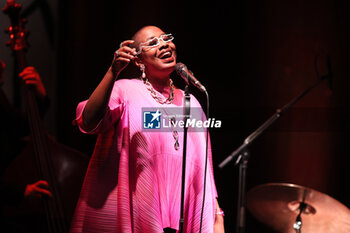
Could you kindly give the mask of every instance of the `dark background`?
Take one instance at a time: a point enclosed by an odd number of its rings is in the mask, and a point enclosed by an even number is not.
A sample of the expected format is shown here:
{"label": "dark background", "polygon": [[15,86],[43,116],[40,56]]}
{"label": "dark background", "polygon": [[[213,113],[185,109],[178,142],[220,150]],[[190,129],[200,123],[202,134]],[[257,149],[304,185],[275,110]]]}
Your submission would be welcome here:
{"label": "dark background", "polygon": [[[247,182],[248,190],[260,184],[271,182],[294,183],[312,188],[331,196],[350,207],[350,193],[348,188],[349,138],[348,134],[349,128],[349,69],[349,4],[344,1],[325,0],[311,1],[294,0],[248,1],[112,1],[55,0],[48,1],[39,0],[35,1],[22,1],[29,21],[27,26],[31,31],[30,41],[32,45],[28,55],[29,61],[38,69],[47,88],[52,102],[45,124],[50,132],[61,142],[91,156],[96,136],[83,135],[71,124],[75,114],[75,108],[78,102],[87,98],[107,71],[115,50],[121,41],[128,39],[142,26],[155,25],[174,35],[178,53],[178,60],[186,64],[208,89],[210,97],[210,116],[222,120],[222,128],[212,130],[211,134],[216,181],[221,206],[225,213],[226,232],[234,232],[236,212],[238,169],[232,163],[220,171],[216,166],[242,143],[244,139],[278,109],[317,81],[319,77],[328,73],[326,57],[330,55],[333,74],[332,90],[326,80],[300,101],[270,129],[251,146]],[[13,61],[6,48],[1,46],[0,57],[8,65],[5,87],[13,100],[16,96],[12,82]],[[247,217],[247,232],[270,232],[272,231],[258,222],[248,212]],[[194,94],[205,108],[204,96],[193,89]],[[177,86],[183,89],[184,83],[179,79],[174,80]],[[7,17],[1,16],[1,26],[8,24]],[[6,35],[2,35],[0,43],[5,44]],[[4,7],[5,1],[0,2]]]}

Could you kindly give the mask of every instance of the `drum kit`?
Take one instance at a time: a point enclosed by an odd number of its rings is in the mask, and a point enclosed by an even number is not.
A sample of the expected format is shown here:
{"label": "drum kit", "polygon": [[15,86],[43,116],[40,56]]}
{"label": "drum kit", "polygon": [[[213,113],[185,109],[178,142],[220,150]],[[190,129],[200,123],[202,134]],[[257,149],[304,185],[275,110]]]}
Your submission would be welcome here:
{"label": "drum kit", "polygon": [[250,211],[258,220],[267,225],[276,231],[282,233],[350,233],[350,209],[331,197],[327,195],[312,189],[298,185],[285,183],[270,183],[257,186],[247,193],[247,207]]}
{"label": "drum kit", "polygon": [[245,221],[245,208],[249,209],[253,216],[276,231],[282,233],[350,233],[350,209],[331,197],[315,190],[295,184],[281,183],[270,183],[257,186],[246,194],[246,180],[247,164],[250,157],[249,149],[250,145],[295,104],[316,87],[324,80],[331,80],[332,74],[330,67],[330,57],[327,55],[328,74],[321,77],[312,85],[307,88],[301,93],[280,109],[276,109],[275,113],[245,139],[242,144],[221,162],[218,167],[222,169],[232,161],[236,161],[234,165],[239,165],[239,172],[237,210],[236,233],[245,233],[246,224]]}

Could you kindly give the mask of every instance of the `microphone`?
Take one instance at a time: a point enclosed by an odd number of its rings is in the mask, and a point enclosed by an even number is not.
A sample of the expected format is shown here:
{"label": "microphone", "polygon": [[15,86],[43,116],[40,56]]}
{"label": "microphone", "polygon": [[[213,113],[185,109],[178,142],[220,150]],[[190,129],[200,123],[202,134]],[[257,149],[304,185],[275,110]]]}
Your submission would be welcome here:
{"label": "microphone", "polygon": [[185,65],[182,63],[177,63],[175,67],[175,69],[178,75],[179,75],[184,79],[187,84],[190,82],[200,90],[200,91],[205,92],[206,92],[206,88],[196,79],[191,71],[187,69],[186,65]]}

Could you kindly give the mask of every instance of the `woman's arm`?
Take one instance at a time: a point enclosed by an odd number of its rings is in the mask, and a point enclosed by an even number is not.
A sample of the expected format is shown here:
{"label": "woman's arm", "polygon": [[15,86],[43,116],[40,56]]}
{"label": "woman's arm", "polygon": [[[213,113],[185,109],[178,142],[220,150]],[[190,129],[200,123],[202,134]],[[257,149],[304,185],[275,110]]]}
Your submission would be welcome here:
{"label": "woman's arm", "polygon": [[91,95],[88,100],[83,112],[82,118],[84,127],[85,130],[89,131],[95,128],[104,115],[108,105],[109,100],[114,84],[115,78],[110,67],[102,80]]}
{"label": "woman's arm", "polygon": [[82,114],[84,129],[89,131],[95,128],[99,122],[103,117],[107,109],[114,83],[121,71],[128,65],[130,61],[136,58],[136,50],[127,46],[135,42],[133,40],[129,40],[122,42],[121,46],[116,53],[111,66],[108,70],[104,77],[89,98]]}

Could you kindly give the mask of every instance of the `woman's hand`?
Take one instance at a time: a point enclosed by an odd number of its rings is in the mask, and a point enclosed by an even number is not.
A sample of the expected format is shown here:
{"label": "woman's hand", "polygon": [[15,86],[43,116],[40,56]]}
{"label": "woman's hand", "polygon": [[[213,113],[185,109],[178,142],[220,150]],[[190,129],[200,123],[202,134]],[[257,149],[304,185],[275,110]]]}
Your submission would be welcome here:
{"label": "woman's hand", "polygon": [[134,43],[134,40],[125,40],[127,41],[123,41],[120,45],[120,48],[115,52],[114,57],[112,64],[112,72],[114,77],[116,78],[123,69],[133,60],[137,57],[137,53],[135,48],[130,48],[132,47],[128,46]]}
{"label": "woman's hand", "polygon": [[223,212],[220,207],[217,200],[216,201],[216,216],[214,224],[214,233],[223,233],[225,232],[224,225],[224,216]]}
{"label": "woman's hand", "polygon": [[27,86],[28,85],[32,85],[34,88],[38,97],[44,99],[46,96],[47,95],[46,90],[38,73],[34,67],[28,66],[30,67],[26,67],[19,75],[19,77],[21,77]]}
{"label": "woman's hand", "polygon": [[223,233],[225,232],[224,225],[224,219],[222,215],[218,215],[217,213],[214,225],[214,233]]}

